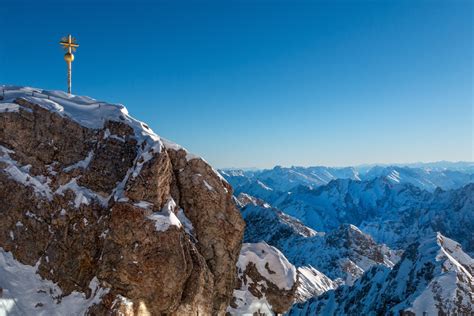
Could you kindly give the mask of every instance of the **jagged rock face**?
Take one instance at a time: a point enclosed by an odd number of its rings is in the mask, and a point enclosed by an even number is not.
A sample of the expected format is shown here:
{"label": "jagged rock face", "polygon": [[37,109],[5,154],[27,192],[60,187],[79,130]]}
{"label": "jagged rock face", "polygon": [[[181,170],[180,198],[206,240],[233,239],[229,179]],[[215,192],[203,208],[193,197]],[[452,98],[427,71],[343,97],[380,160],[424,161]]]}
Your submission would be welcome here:
{"label": "jagged rock face", "polygon": [[334,290],[329,291],[302,304],[295,305],[288,315],[362,315],[366,314],[389,315],[472,315],[474,308],[474,299],[472,295],[474,288],[474,260],[463,252],[461,245],[439,234],[421,242],[414,243],[407,248],[399,262],[392,269],[382,266],[376,266],[369,270],[351,286],[342,286]]}
{"label": "jagged rock face", "polygon": [[[187,162],[185,150],[169,151],[175,176],[172,187],[172,194],[181,207],[186,210],[186,215],[192,222],[197,240],[199,240],[199,250],[214,274],[216,287],[223,290],[216,299],[214,309],[221,311],[226,309],[228,304],[228,293],[233,290],[236,277],[228,272],[236,269],[231,265],[239,255],[244,227],[244,222],[234,205],[231,198],[232,194],[232,188],[227,182],[216,176],[206,178],[206,174],[215,174],[210,166],[201,159],[194,159]],[[219,240],[226,240],[226,243],[215,242]]]}
{"label": "jagged rock face", "polygon": [[290,308],[295,299],[298,285],[296,269],[284,256],[279,250],[263,242],[253,244],[247,243],[243,244],[237,265],[238,269],[238,282],[234,293],[234,297],[227,311],[233,315],[249,315],[253,314],[262,315],[270,315],[284,313]]}
{"label": "jagged rock face", "polygon": [[75,291],[92,295],[90,285],[94,277],[107,293],[88,312],[98,315],[121,311],[128,315],[149,313],[153,315],[168,314],[185,315],[224,314],[235,286],[236,263],[240,249],[244,224],[232,201],[232,188],[200,158],[190,157],[185,150],[173,144],[163,142],[143,124],[130,118],[121,107],[108,104],[85,104],[82,99],[62,100],[66,97],[44,91],[37,91],[41,98],[28,96],[22,90],[11,100],[6,99],[0,114],[0,187],[0,246],[22,264],[35,265],[42,278],[56,282],[65,296]]}

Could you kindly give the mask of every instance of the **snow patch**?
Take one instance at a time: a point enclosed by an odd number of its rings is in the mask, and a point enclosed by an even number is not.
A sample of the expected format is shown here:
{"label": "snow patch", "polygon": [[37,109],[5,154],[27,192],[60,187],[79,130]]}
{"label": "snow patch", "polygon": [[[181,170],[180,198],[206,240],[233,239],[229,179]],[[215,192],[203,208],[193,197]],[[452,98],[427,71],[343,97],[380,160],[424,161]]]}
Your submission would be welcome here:
{"label": "snow patch", "polygon": [[212,191],[214,191],[214,188],[205,180],[203,180],[203,182],[205,186],[207,189],[207,190]]}
{"label": "snow patch", "polygon": [[106,206],[108,203],[109,198],[102,197],[102,196],[87,188],[81,186],[77,184],[77,179],[73,177],[69,182],[65,184],[60,186],[55,192],[55,194],[63,195],[68,190],[72,190],[75,195],[74,204],[75,208],[79,208],[81,204],[89,205],[94,200],[98,201],[101,205]]}
{"label": "snow patch", "polygon": [[52,193],[49,187],[49,179],[41,176],[37,177],[30,176],[28,172],[29,168],[28,166],[20,167],[16,161],[11,158],[9,154],[14,152],[0,145],[0,161],[8,165],[3,170],[9,177],[17,182],[22,184],[28,187],[32,187],[35,193],[41,196],[43,196],[50,200],[52,199]]}
{"label": "snow patch", "polygon": [[163,232],[169,229],[170,226],[175,226],[179,228],[183,226],[180,221],[176,216],[174,212],[176,205],[175,201],[171,197],[167,202],[160,212],[155,212],[147,217],[155,222],[155,227],[156,231]]}
{"label": "snow patch", "polygon": [[91,150],[86,157],[86,158],[80,161],[79,161],[72,165],[64,168],[63,170],[66,172],[79,168],[86,169],[92,159],[94,153],[93,150]]}
{"label": "snow patch", "polygon": [[186,216],[183,210],[183,209],[180,208],[177,213],[177,217],[179,220],[184,226],[185,231],[190,235],[194,236],[194,228],[192,223]]}
{"label": "snow patch", "polygon": [[75,291],[68,295],[63,297],[61,289],[51,281],[42,279],[37,273],[38,263],[35,267],[22,264],[14,259],[11,253],[7,252],[0,248],[0,286],[3,290],[0,299],[0,315],[16,316],[31,315],[43,315],[54,316],[69,315],[74,316],[85,315],[89,307],[100,302],[103,295],[107,294],[110,290],[101,287],[98,280],[94,277],[90,282],[89,287],[92,291],[92,295],[88,298],[82,293]]}
{"label": "snow patch", "polygon": [[145,209],[150,209],[153,205],[152,203],[145,201],[139,201],[141,202],[134,203],[134,206]]}
{"label": "snow patch", "polygon": [[13,103],[0,103],[0,113],[9,112],[19,112],[20,105]]}
{"label": "snow patch", "polygon": [[[240,290],[235,289],[233,292],[233,296],[236,300],[237,308],[232,308],[230,305],[227,309],[227,312],[231,315],[243,315],[247,316],[254,315],[274,315],[271,305],[268,302],[265,296],[258,298],[252,295],[248,288],[246,284],[244,289]],[[247,285],[253,283],[253,281],[248,279]]]}

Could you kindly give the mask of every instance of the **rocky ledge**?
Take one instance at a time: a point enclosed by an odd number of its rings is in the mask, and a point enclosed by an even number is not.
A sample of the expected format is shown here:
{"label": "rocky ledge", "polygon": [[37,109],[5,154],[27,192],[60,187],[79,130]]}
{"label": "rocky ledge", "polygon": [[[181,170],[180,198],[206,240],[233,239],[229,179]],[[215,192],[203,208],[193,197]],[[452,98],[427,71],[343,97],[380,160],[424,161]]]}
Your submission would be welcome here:
{"label": "rocky ledge", "polygon": [[[124,106],[105,103],[88,98],[30,88],[3,86],[5,94],[0,103],[0,187],[0,261],[5,277],[0,282],[0,296],[8,303],[11,314],[56,314],[60,305],[73,301],[78,302],[85,313],[96,315],[120,313],[128,315],[139,314],[204,315],[225,313],[236,285],[236,265],[241,246],[244,223],[233,203],[231,186],[201,158],[190,154],[184,149],[155,135],[147,125],[130,117]],[[40,288],[31,290],[33,294],[15,296],[17,283],[14,272],[22,269],[23,277],[29,271],[40,278],[31,275],[32,285],[41,284]]]}

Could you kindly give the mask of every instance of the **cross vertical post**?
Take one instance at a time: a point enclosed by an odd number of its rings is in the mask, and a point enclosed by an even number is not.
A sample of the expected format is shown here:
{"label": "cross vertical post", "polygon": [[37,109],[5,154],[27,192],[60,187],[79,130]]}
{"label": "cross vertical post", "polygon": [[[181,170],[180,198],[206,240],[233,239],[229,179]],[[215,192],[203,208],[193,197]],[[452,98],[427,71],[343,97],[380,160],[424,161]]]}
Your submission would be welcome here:
{"label": "cross vertical post", "polygon": [[73,52],[75,52],[77,47],[79,47],[79,46],[76,41],[76,39],[69,34],[68,37],[63,37],[61,40],[60,45],[62,45],[64,50],[67,50],[66,55],[65,53],[64,58],[67,64],[68,68],[67,78],[68,90],[68,94],[72,94],[72,63],[74,60],[74,56]]}
{"label": "cross vertical post", "polygon": [[72,62],[69,62],[67,63],[68,67],[68,74],[67,78],[68,88],[68,94],[71,94],[72,88]]}

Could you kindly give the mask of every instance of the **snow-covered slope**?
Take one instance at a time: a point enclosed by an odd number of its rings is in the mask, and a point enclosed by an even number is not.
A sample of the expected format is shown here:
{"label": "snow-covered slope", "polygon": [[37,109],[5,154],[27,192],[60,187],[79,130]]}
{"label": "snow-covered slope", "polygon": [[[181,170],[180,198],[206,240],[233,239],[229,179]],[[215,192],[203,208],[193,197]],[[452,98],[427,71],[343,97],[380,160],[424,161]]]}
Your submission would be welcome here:
{"label": "snow-covered slope", "polygon": [[295,305],[288,315],[398,315],[399,313],[419,315],[471,315],[474,311],[474,299],[473,295],[474,283],[474,260],[462,251],[461,247],[457,242],[438,234],[421,242],[410,245],[405,252],[402,258],[393,269],[382,266],[374,267],[367,272],[351,286],[341,286],[335,290],[329,291],[302,304]]}
{"label": "snow-covered slope", "polygon": [[[378,243],[385,243],[394,248],[403,248],[418,238],[425,236],[435,231],[440,231],[444,234],[461,242],[468,252],[474,251],[474,238],[471,232],[474,228],[474,203],[472,202],[473,190],[471,170],[469,163],[446,164],[438,165],[433,163],[425,166],[409,167],[396,166],[372,167],[366,172],[358,173],[349,169],[340,170],[332,168],[288,168],[276,167],[270,170],[256,171],[244,171],[228,170],[224,176],[237,188],[237,192],[242,192],[262,199],[288,215],[299,220],[308,227],[316,231],[329,231],[347,223],[355,225],[371,235]],[[323,179],[330,181],[326,184],[311,182],[309,174],[316,171],[332,174]],[[432,190],[442,182],[445,187],[456,187],[468,183],[462,187],[445,191],[440,189]],[[350,178],[364,178],[362,182]],[[339,177],[336,181],[329,179]],[[445,169],[450,167],[456,170]],[[339,170],[340,174],[333,171]]]}
{"label": "snow-covered slope", "polygon": [[397,253],[385,246],[375,243],[371,237],[363,233],[356,227],[352,225],[342,225],[337,229],[324,233],[315,231],[307,227],[299,221],[270,206],[262,201],[249,199],[248,196],[241,195],[240,200],[250,201],[241,208],[242,215],[246,223],[246,229],[244,235],[244,242],[257,242],[264,241],[277,248],[284,253],[288,260],[298,267],[313,267],[339,283],[346,283],[350,284],[365,271],[374,265],[381,264],[391,267],[398,259]]}
{"label": "snow-covered slope", "polygon": [[315,236],[317,232],[301,223],[300,221],[284,213],[277,209],[272,207],[264,201],[245,194],[240,194],[238,199],[242,214],[247,223],[247,228],[245,231],[244,240],[248,240],[250,242],[255,242],[255,240],[263,240],[271,244],[279,242],[282,239],[288,236],[297,236],[310,237]]}
{"label": "snow-covered slope", "polygon": [[256,267],[261,276],[278,287],[279,289],[290,290],[296,282],[296,269],[284,256],[279,250],[263,242],[254,244],[248,243],[243,243],[237,265],[240,271],[244,271],[250,263],[253,263]]}
{"label": "snow-covered slope", "polygon": [[227,311],[233,315],[251,315],[258,313],[269,315],[285,312],[293,303],[296,288],[297,274],[296,268],[291,264],[279,250],[263,242],[259,243],[243,243],[237,264],[239,284],[234,291],[234,297]]}
{"label": "snow-covered slope", "polygon": [[232,315],[270,315],[282,313],[288,310],[294,302],[304,302],[315,295],[319,295],[329,290],[336,288],[337,284],[319,271],[311,267],[301,267],[297,268],[276,248],[271,246],[264,242],[257,243],[243,243],[237,265],[238,273],[238,285],[234,292],[234,298],[226,311]]}
{"label": "snow-covered slope", "polygon": [[324,185],[335,179],[353,179],[358,180],[359,178],[358,173],[352,168],[334,168],[318,166],[305,168],[303,167],[297,167],[285,168],[277,166],[269,170],[264,170],[254,175],[256,178],[266,184],[274,190],[284,192],[289,191],[296,186],[303,185],[314,187]]}
{"label": "snow-covered slope", "polygon": [[376,217],[390,215],[398,211],[413,207],[420,207],[431,198],[431,194],[412,185],[406,184],[395,184],[385,178],[377,178],[370,181],[355,181],[347,179],[341,179],[335,180],[324,186],[314,189],[304,186],[300,186],[276,200],[272,205],[297,218],[310,227],[320,231],[327,231],[335,228],[344,223],[350,223],[358,226],[365,220],[369,220]]}
{"label": "snow-covered slope", "polygon": [[337,288],[338,284],[330,279],[324,274],[314,268],[310,266],[306,266],[297,268],[299,285],[298,286],[296,296],[296,302],[303,303],[309,299],[313,297],[318,296],[329,290]]}
{"label": "snow-covered slope", "polygon": [[[438,189],[433,192],[424,191],[410,184],[397,184],[382,177],[369,181],[336,180],[323,187],[311,189],[305,187],[287,196],[308,207],[300,208],[312,215],[312,205],[322,205],[321,209],[336,217],[340,214],[341,222],[351,218],[362,225],[363,231],[351,224],[342,224],[325,232],[314,230],[295,218],[261,200],[245,194],[240,195],[238,201],[247,226],[244,237],[245,242],[265,241],[277,248],[297,267],[299,278],[304,279],[305,273],[311,275],[315,282],[308,291],[302,285],[297,290],[296,301],[303,302],[313,295],[308,304],[301,304],[293,308],[291,313],[295,315],[336,315],[385,314],[389,311],[414,311],[416,315],[426,311],[429,316],[438,308],[456,315],[472,311],[472,303],[468,300],[474,298],[474,287],[472,283],[472,260],[460,249],[460,245],[440,234],[422,243],[412,243],[432,236],[438,230],[455,237],[470,250],[473,246],[474,216],[474,183],[456,190],[445,191]],[[468,266],[466,275],[461,268],[457,277],[444,273],[449,265],[457,266],[448,256],[455,253],[456,261]],[[377,244],[367,232],[371,233],[380,241],[386,241],[399,250],[393,251],[381,244]],[[340,285],[345,284],[329,294],[321,294]],[[402,264],[399,263],[399,257],[403,251]],[[399,292],[392,292],[392,288],[399,288]],[[388,299],[383,293],[391,293]],[[445,263],[438,266],[440,260]]]}
{"label": "snow-covered slope", "polygon": [[474,184],[469,184],[464,187],[455,190],[443,191],[439,189],[432,193],[430,199],[424,202],[419,205],[415,204],[405,209],[396,210],[377,218],[365,220],[360,226],[363,231],[370,234],[379,242],[385,243],[396,248],[404,248],[414,241],[422,239],[438,231],[444,235],[457,241],[463,246],[464,250],[472,256],[474,253],[474,224]]}

